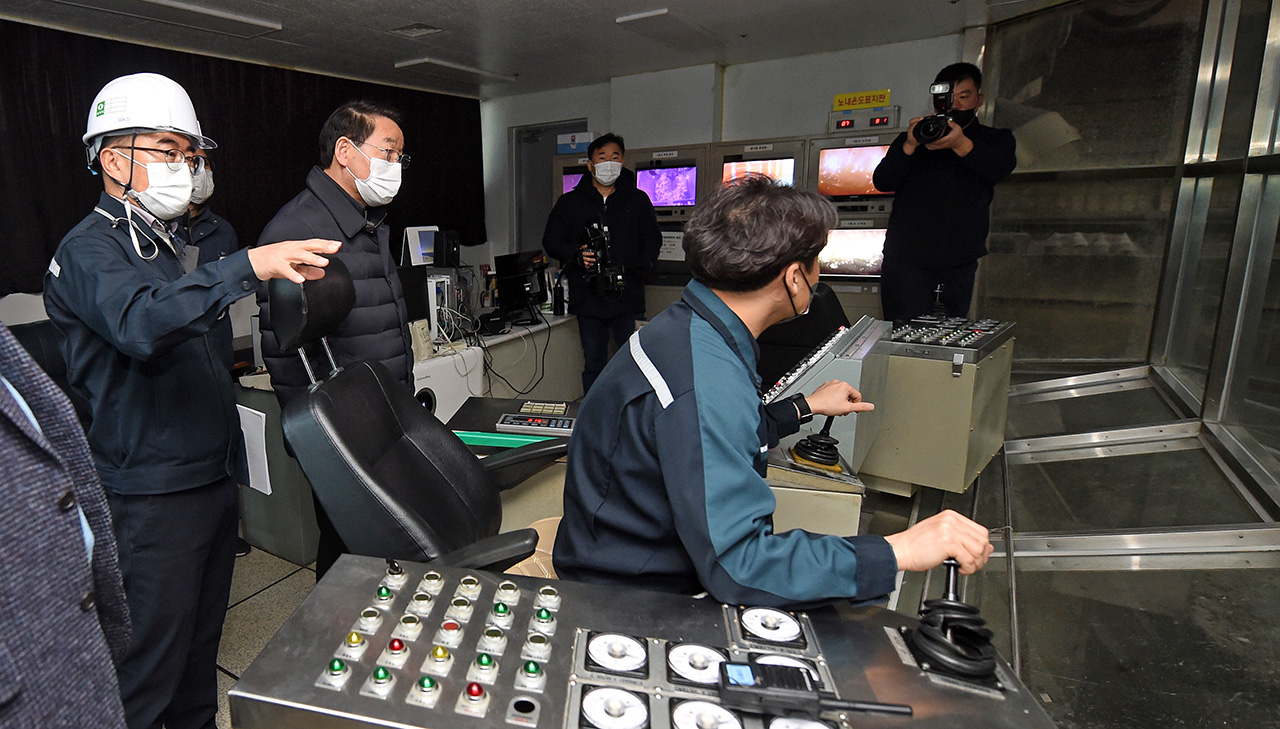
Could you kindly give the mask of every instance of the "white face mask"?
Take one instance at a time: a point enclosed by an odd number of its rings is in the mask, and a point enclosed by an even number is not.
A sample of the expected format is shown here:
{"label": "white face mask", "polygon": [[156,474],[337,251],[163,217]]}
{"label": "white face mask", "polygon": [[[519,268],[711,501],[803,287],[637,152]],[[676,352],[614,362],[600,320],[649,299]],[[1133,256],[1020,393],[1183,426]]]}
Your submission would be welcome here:
{"label": "white face mask", "polygon": [[613,185],[619,177],[623,166],[621,162],[615,161],[606,161],[602,162],[594,163],[594,178],[603,186],[608,187]]}
{"label": "white face mask", "polygon": [[[145,191],[129,190],[127,194],[158,219],[165,221],[173,220],[185,213],[191,200],[194,184],[191,169],[183,163],[178,170],[172,170],[166,162],[151,162],[144,164],[131,159],[132,163],[144,167],[148,174],[148,186]],[[125,155],[117,150],[113,149],[118,154]]]}
{"label": "white face mask", "polygon": [[214,189],[213,170],[206,165],[199,173],[194,174],[193,179],[193,192],[191,198],[191,203],[198,205],[202,205],[207,202],[213,193]]}
{"label": "white face mask", "polygon": [[376,207],[388,204],[398,192],[401,182],[401,165],[397,163],[392,163],[380,158],[372,158],[367,155],[353,142],[352,146],[370,162],[370,172],[368,178],[363,180],[357,177],[347,168],[348,173],[352,175],[358,191],[367,206]]}

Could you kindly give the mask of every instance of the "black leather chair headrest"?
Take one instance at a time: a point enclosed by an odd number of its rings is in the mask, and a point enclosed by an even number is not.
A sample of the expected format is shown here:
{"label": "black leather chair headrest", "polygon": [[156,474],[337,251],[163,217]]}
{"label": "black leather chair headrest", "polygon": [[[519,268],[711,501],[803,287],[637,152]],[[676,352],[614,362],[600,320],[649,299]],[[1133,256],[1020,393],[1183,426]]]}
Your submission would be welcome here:
{"label": "black leather chair headrest", "polygon": [[281,351],[291,351],[330,334],[346,319],[355,302],[355,288],[349,271],[340,259],[330,258],[323,277],[300,284],[282,279],[274,279],[269,282],[269,295],[271,322]]}

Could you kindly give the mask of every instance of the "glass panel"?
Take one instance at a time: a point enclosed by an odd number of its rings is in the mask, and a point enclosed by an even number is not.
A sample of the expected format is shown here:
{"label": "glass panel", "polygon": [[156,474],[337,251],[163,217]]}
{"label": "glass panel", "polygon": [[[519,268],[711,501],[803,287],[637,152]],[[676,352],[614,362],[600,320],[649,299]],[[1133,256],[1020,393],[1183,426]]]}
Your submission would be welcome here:
{"label": "glass panel", "polygon": [[[974,486],[962,493],[942,492],[941,508],[954,510],[962,515],[971,516],[976,521],[989,529],[998,529],[1008,525],[1005,513],[1005,500],[1003,454],[998,452],[979,474]],[[993,543],[999,535],[991,536]]]}
{"label": "glass panel", "polygon": [[1009,486],[1012,492],[1012,527],[1018,532],[1100,530],[1250,523],[1260,521],[1204,449],[1188,450],[1163,450],[1153,453],[1009,465]]}
{"label": "glass panel", "polygon": [[1180,418],[1152,386],[1139,389],[1037,402],[1022,402],[1023,398],[1012,398],[1009,403],[1006,429],[1007,439],[1097,432],[1174,421]]}
{"label": "glass panel", "polygon": [[993,205],[989,255],[981,262],[978,313],[983,317],[1017,321],[1015,356],[1019,360],[1092,359],[1145,363],[1176,186],[1172,179],[1008,181],[997,188]]}
{"label": "glass panel", "polygon": [[1227,422],[1242,427],[1268,451],[1272,459],[1280,455],[1280,233],[1279,231],[1271,252],[1270,268],[1265,280],[1266,289],[1259,319],[1250,333],[1251,346],[1242,351],[1252,350],[1251,357],[1247,356],[1242,369],[1237,375],[1243,383],[1244,396],[1242,402],[1233,406],[1227,417]]}
{"label": "glass panel", "polygon": [[1200,0],[1116,3],[1112,0],[1093,0],[1058,7],[996,26],[991,47],[992,80],[985,92],[994,99],[994,126],[1012,128],[1018,140],[1019,171],[1175,164],[1183,157],[1191,95],[1199,59],[1202,8]]}
{"label": "glass panel", "polygon": [[[1203,397],[1216,326],[1222,301],[1231,246],[1243,182],[1243,174],[1205,181],[1211,188],[1205,230],[1200,237],[1192,230],[1185,249],[1183,290],[1179,310],[1175,312],[1169,350],[1169,365],[1185,385],[1193,390],[1198,397]],[[1203,187],[1196,194],[1204,194]]]}
{"label": "glass panel", "polygon": [[1017,569],[1017,592],[1024,681],[1060,727],[1098,729],[1140,727],[1276,727],[1280,693],[1280,603],[1275,598],[1275,585],[1280,583],[1280,569],[1149,571],[1033,572]]}
{"label": "glass panel", "polygon": [[1244,157],[1248,153],[1253,117],[1261,74],[1269,24],[1271,0],[1243,0],[1230,68],[1230,77],[1217,154],[1218,160]]}

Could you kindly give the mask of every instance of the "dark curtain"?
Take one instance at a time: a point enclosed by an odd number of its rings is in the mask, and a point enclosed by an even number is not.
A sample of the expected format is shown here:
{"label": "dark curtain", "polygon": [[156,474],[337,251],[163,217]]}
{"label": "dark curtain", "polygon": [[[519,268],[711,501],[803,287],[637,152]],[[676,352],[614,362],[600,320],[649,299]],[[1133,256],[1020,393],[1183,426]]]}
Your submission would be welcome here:
{"label": "dark curtain", "polygon": [[160,72],[181,84],[192,98],[205,135],[217,141],[215,191],[209,206],[235,226],[243,246],[253,242],[276,211],[303,188],[308,170],[318,162],[318,137],[321,124],[338,105],[354,98],[389,104],[402,112],[406,151],[414,158],[388,216],[396,246],[404,226],[429,224],[460,231],[464,246],[485,242],[479,101],[324,76],[89,37],[0,20],[0,209],[4,226],[0,238],[0,294],[41,291],[44,272],[61,238],[90,212],[102,188],[102,180],[86,170],[82,140],[93,95],[112,78],[136,72]]}

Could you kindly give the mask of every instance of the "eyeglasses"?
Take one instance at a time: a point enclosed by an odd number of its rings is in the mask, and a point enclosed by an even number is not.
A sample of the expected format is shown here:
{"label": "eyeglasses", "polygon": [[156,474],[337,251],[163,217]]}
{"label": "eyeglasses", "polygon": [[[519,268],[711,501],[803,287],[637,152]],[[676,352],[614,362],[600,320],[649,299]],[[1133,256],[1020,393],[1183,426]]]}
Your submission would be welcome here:
{"label": "eyeglasses", "polygon": [[[179,171],[184,163],[190,167],[193,173],[198,174],[205,168],[206,158],[192,154],[187,154],[178,149],[164,149],[133,146],[131,149],[162,154],[165,163],[171,171]],[[129,147],[112,147],[112,149],[130,149]]]}
{"label": "eyeglasses", "polygon": [[411,159],[409,155],[403,154],[392,148],[382,148],[367,142],[359,143],[363,146],[368,146],[383,153],[384,160],[393,164],[399,164],[404,170],[409,168]]}

